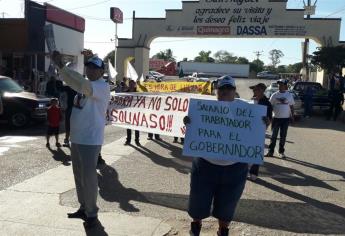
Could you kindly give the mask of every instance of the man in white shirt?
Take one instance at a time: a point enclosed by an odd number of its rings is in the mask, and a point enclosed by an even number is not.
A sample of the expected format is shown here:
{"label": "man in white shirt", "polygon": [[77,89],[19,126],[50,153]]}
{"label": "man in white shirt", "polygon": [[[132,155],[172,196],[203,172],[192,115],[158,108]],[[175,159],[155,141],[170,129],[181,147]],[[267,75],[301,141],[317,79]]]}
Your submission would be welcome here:
{"label": "man in white shirt", "polygon": [[74,100],[70,122],[71,130],[70,134],[71,146],[71,156],[78,200],[80,204],[79,210],[74,213],[68,214],[68,218],[80,218],[84,220],[85,228],[90,228],[96,225],[97,219],[98,208],[96,204],[98,192],[98,182],[96,169],[98,156],[101,150],[101,147],[104,141],[104,133],[106,112],[110,99],[110,91],[109,84],[103,80],[104,64],[102,60],[96,56],[89,59],[85,65],[87,79],[77,72],[70,69],[63,64],[61,54],[55,51],[52,59],[59,70],[61,76],[68,85],[74,90],[78,92]]}
{"label": "man in white shirt", "polygon": [[287,135],[288,127],[290,122],[290,118],[292,121],[294,116],[294,111],[293,106],[295,102],[292,95],[288,90],[288,81],[284,79],[281,79],[277,82],[279,86],[279,90],[271,96],[270,101],[272,105],[273,109],[272,133],[271,142],[269,146],[269,152],[264,156],[269,157],[273,157],[277,139],[279,129],[280,131],[279,153],[279,157],[286,158],[285,151],[285,144]]}

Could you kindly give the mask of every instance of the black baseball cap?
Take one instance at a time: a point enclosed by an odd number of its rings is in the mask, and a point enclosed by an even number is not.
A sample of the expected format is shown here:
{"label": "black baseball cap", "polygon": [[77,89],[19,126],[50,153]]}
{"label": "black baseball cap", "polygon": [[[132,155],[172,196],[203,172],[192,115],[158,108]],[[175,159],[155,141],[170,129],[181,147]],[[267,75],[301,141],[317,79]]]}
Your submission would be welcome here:
{"label": "black baseball cap", "polygon": [[259,83],[255,85],[248,87],[251,89],[259,88],[263,90],[266,90],[267,86],[266,85],[262,83]]}

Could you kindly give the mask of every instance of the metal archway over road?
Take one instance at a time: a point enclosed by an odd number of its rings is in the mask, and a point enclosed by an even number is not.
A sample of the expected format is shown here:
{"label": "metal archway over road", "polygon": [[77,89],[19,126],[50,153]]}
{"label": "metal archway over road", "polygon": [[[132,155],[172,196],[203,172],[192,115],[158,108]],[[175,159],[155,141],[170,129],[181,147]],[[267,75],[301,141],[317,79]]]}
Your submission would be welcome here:
{"label": "metal archway over road", "polygon": [[118,72],[118,76],[122,77],[124,74],[124,61],[129,57],[135,57],[135,68],[139,74],[147,74],[149,69],[149,58],[150,44],[155,38],[164,37],[235,38],[309,38],[324,46],[339,45],[341,20],[340,18],[315,18],[305,19],[304,9],[287,9],[287,0],[201,0],[199,1],[182,1],[182,9],[176,10],[170,9],[166,10],[166,18],[136,18],[133,12],[133,32],[132,39],[126,39],[120,38],[118,44],[117,64]]}

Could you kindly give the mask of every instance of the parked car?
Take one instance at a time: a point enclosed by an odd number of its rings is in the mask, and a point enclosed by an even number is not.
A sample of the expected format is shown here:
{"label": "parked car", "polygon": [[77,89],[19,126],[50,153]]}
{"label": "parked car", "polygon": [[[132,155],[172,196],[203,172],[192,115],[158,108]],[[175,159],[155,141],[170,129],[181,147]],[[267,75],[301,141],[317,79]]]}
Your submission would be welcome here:
{"label": "parked car", "polygon": [[316,82],[297,82],[292,86],[291,90],[295,92],[302,101],[303,101],[304,97],[304,94],[308,87],[310,87],[313,91],[313,98],[312,96],[313,104],[313,109],[329,110],[331,103],[329,96],[329,92],[327,89],[323,88],[321,84]]}
{"label": "parked car", "polygon": [[[304,114],[304,109],[302,100],[301,100],[295,92],[290,90],[289,92],[292,94],[295,102],[294,109],[294,115],[296,119],[301,118]],[[278,89],[270,89],[268,88],[265,92],[266,97],[269,98],[273,95],[272,94],[278,91]]]}
{"label": "parked car", "polygon": [[156,82],[161,82],[165,76],[165,75],[155,71],[149,71],[149,79],[152,79],[158,81]]}
{"label": "parked car", "polygon": [[277,82],[272,82],[268,87],[267,89],[278,90],[279,88],[279,86]]}
{"label": "parked car", "polygon": [[277,79],[275,80],[279,79],[280,76],[279,75],[269,71],[261,71],[263,72],[259,72],[257,75],[258,78],[267,79]]}
{"label": "parked car", "polygon": [[0,120],[4,120],[8,122],[12,126],[18,128],[24,127],[30,123],[30,121],[45,121],[47,117],[47,108],[50,103],[50,98],[49,98],[32,93],[24,91],[22,87],[9,77],[0,76],[0,95],[2,100],[3,106],[3,114],[0,115]]}

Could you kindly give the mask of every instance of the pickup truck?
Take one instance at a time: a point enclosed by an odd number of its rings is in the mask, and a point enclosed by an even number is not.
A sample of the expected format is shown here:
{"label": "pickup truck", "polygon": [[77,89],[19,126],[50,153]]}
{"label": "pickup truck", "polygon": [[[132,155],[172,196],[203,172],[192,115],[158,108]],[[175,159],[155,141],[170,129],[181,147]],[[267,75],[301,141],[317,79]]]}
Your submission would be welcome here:
{"label": "pickup truck", "polygon": [[311,87],[313,91],[313,98],[312,96],[313,104],[313,109],[329,110],[331,103],[329,96],[329,92],[327,89],[323,88],[321,84],[316,82],[297,82],[292,86],[291,90],[295,92],[301,99],[303,102],[304,98],[304,94],[308,87]]}
{"label": "pickup truck", "polygon": [[36,94],[24,91],[17,83],[10,78],[4,76],[0,76],[0,98],[2,102],[3,112],[0,116],[0,121],[7,121],[12,127],[17,128],[22,128],[28,125],[32,120],[41,122],[46,120],[47,116],[47,108],[50,103],[50,99],[46,97],[37,95]]}

